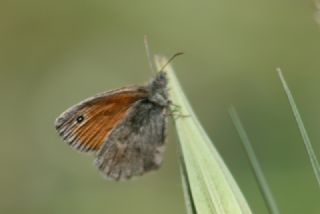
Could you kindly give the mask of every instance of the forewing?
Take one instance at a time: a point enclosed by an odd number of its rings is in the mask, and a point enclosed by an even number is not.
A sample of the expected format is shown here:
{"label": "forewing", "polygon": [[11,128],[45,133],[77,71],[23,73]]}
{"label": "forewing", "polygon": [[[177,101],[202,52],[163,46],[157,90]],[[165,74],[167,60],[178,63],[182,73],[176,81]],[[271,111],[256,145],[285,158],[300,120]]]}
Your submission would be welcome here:
{"label": "forewing", "polygon": [[59,134],[67,144],[68,144],[79,151],[84,152],[97,151],[103,143],[110,132],[123,118],[132,105],[136,102],[147,97],[147,92],[144,87],[132,86],[111,91],[99,94],[93,97],[87,99],[63,112],[55,121],[55,126]]}
{"label": "forewing", "polygon": [[147,100],[143,100],[134,104],[124,119],[112,131],[99,151],[95,162],[100,171],[108,178],[116,180],[123,180],[128,179],[133,176],[141,175],[145,172],[156,169],[160,166],[162,159],[162,155],[164,148],[166,116],[166,108],[152,103]]}

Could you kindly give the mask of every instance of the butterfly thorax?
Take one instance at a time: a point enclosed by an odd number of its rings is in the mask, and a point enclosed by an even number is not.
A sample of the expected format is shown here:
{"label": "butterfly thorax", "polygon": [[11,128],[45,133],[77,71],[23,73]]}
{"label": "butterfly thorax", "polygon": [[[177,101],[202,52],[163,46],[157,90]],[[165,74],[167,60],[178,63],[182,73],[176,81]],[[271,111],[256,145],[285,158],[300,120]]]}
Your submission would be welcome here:
{"label": "butterfly thorax", "polygon": [[168,80],[165,72],[163,71],[159,71],[156,76],[151,80],[147,86],[147,91],[148,89],[149,95],[148,100],[161,106],[166,107],[169,105],[168,93],[167,92],[167,86]]}

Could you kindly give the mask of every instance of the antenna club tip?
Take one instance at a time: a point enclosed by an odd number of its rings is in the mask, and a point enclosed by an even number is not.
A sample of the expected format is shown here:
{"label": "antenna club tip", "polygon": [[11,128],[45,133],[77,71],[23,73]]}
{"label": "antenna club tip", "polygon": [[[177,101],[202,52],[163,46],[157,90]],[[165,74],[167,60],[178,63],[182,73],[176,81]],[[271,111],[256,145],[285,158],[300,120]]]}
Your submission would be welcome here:
{"label": "antenna club tip", "polygon": [[183,52],[178,52],[174,55],[176,56],[183,55],[185,53]]}

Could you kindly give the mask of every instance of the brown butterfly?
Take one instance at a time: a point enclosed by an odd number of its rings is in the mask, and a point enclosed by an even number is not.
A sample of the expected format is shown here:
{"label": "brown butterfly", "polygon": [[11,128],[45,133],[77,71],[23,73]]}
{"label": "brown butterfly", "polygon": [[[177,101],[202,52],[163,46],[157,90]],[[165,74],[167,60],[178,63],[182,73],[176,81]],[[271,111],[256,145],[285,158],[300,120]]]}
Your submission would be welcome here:
{"label": "brown butterfly", "polygon": [[151,170],[159,168],[162,161],[162,156],[164,149],[166,122],[167,114],[170,104],[170,100],[168,99],[167,86],[168,79],[163,69],[174,57],[183,53],[176,53],[166,64],[146,85],[140,86],[131,86],[113,90],[96,95],[85,100],[71,107],[64,112],[56,119],[55,124],[56,130],[66,143],[70,145],[77,150],[84,153],[92,153],[96,156],[95,164],[105,177],[115,180],[125,180],[140,175]]}

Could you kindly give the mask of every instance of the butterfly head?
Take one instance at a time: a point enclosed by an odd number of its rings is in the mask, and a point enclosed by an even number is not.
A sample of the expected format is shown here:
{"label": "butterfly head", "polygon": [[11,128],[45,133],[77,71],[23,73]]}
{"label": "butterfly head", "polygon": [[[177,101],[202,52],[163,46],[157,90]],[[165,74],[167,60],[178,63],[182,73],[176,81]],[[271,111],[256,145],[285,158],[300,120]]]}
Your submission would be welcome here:
{"label": "butterfly head", "polygon": [[166,73],[163,71],[159,71],[154,78],[153,78],[149,84],[149,85],[153,90],[157,90],[162,89],[167,87],[168,80],[167,77]]}
{"label": "butterfly head", "polygon": [[168,80],[165,72],[163,71],[159,71],[156,76],[151,80],[147,86],[147,88],[149,92],[149,100],[158,104],[162,106],[167,106],[168,104],[168,99],[167,88]]}

